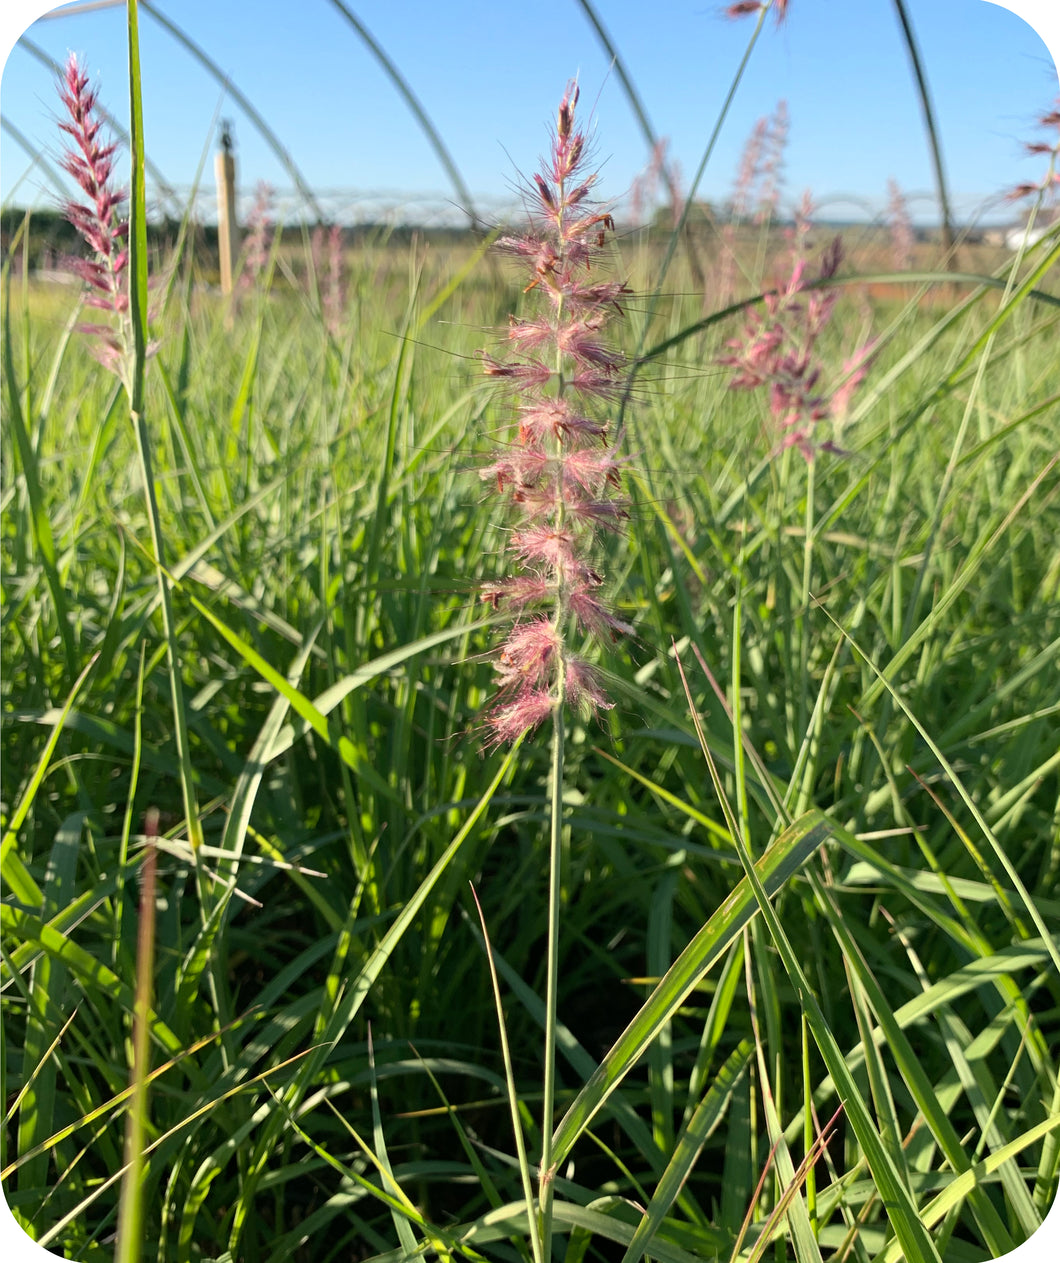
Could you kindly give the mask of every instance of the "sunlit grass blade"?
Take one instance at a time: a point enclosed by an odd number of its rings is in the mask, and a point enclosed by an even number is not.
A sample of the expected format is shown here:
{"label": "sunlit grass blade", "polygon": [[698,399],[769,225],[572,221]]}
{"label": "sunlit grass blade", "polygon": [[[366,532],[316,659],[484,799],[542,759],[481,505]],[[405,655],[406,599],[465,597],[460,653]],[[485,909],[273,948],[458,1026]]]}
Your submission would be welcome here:
{"label": "sunlit grass blade", "polygon": [[1025,885],[1012,861],[985,820],[981,810],[965,787],[962,780],[935,741],[901,695],[851,637],[852,646],[876,677],[881,690],[885,690],[920,735],[979,827],[1049,951],[1056,973],[1060,976],[1060,947],[1055,942],[1033,898]]}
{"label": "sunlit grass blade", "polygon": [[[667,1021],[722,955],[758,909],[750,882],[745,876],[688,944],[575,1098],[556,1130],[553,1161],[561,1164],[578,1137],[616,1089],[656,1035],[661,1025]],[[754,868],[761,888],[774,895],[831,835],[831,826],[821,812],[812,811],[785,830],[760,858]]]}
{"label": "sunlit grass blade", "polygon": [[[820,1052],[840,1091],[851,1125],[881,1191],[890,1221],[904,1249],[915,1257],[941,1263],[938,1253],[920,1218],[917,1208],[885,1148],[862,1095],[848,1068],[823,1012],[806,978],[797,956],[770,902],[771,891],[751,860],[735,820],[728,811],[730,825],[746,875],[748,897],[761,913],[791,983],[795,988]],[[702,750],[723,808],[727,808],[718,772],[703,735],[698,715],[693,707],[692,714]],[[682,668],[682,678],[691,705],[691,699]]]}
{"label": "sunlit grass blade", "polygon": [[[326,1019],[314,1033],[315,1042],[288,1086],[283,1089],[284,1113],[274,1112],[259,1136],[256,1147],[259,1156],[254,1180],[247,1182],[250,1188],[260,1176],[263,1161],[279,1141],[289,1120],[286,1111],[294,1110],[305,1095],[328,1055],[345,1033],[402,940],[446,870],[474,830],[503,780],[508,775],[519,746],[514,746],[501,763],[492,781],[478,800],[456,835],[356,971],[346,978],[343,992],[328,1003]],[[396,1200],[392,1205],[401,1210],[402,1203]]]}
{"label": "sunlit grass blade", "polygon": [[[783,1081],[779,1071],[784,1056],[776,1014],[779,1010],[775,982],[767,953],[763,950],[761,922],[752,922],[744,932],[745,945],[744,958],[746,986],[760,1093],[767,1137],[770,1141],[769,1164],[774,1170],[774,1208],[772,1214],[779,1220],[782,1206],[795,1256],[802,1263],[821,1263],[820,1245],[814,1232],[808,1207],[802,1193],[802,1179],[797,1173],[782,1127],[780,1112]],[[760,1007],[765,1010],[767,1037],[764,1041],[757,1014]],[[759,988],[755,987],[754,972],[758,976]]]}
{"label": "sunlit grass blade", "polygon": [[[970,1168],[954,1176],[944,1191],[922,1207],[922,1219],[926,1228],[933,1228],[949,1212],[977,1188],[983,1185],[1004,1164],[1011,1161],[1033,1145],[1060,1130],[1060,1114],[1052,1114]],[[903,1257],[901,1241],[896,1236],[877,1257],[876,1263],[895,1263]]]}
{"label": "sunlit grass blade", "polygon": [[[663,1167],[662,1156],[654,1142],[651,1130],[629,1102],[619,1092],[610,1099],[611,1112],[632,1143],[637,1146],[641,1158],[654,1170],[661,1174]],[[512,967],[500,952],[494,949],[492,956],[497,970],[541,1030],[544,1031],[546,1023],[546,1006],[542,999]],[[562,1021],[557,1020],[556,1029],[557,1052],[567,1061],[577,1075],[588,1080],[597,1068],[594,1060]]]}
{"label": "sunlit grass blade", "polygon": [[[5,1179],[27,1162],[53,1149],[69,1136],[112,1113],[117,1116],[119,1109],[131,1096],[134,1090],[133,1084],[128,1086],[75,1121],[55,1131],[32,1150],[26,1152],[0,1170],[0,1178]],[[149,1071],[146,1081],[148,1086],[216,1040],[216,1036],[211,1034],[182,1049],[180,1053],[167,1059]],[[74,1021],[75,1013],[61,1029],[65,1031],[70,1022]]]}
{"label": "sunlit grass blade", "polygon": [[[675,1076],[672,1023],[665,1022],[648,1050],[649,1090],[654,1140],[661,1153],[672,1152],[674,1145],[674,1084]],[[649,907],[647,931],[647,964],[649,977],[661,978],[672,963],[670,947],[673,927],[673,901],[681,870],[672,864],[656,885]]]}
{"label": "sunlit grass blade", "polygon": [[6,418],[14,434],[28,501],[30,531],[45,574],[54,605],[67,663],[68,678],[73,679],[77,665],[77,657],[65,592],[58,568],[56,547],[41,487],[37,453],[30,439],[17,380],[13,354],[9,287],[4,297],[3,364],[3,381],[7,398]]}
{"label": "sunlit grass blade", "polygon": [[[460,1118],[457,1110],[447,1096],[431,1064],[421,1058],[420,1063],[441,1101],[451,1123],[458,1136],[462,1150],[474,1175],[493,1207],[498,1210],[505,1204],[497,1186],[497,1182],[492,1171],[487,1168],[482,1157],[470,1137]],[[523,1237],[517,1237],[512,1243],[523,1258],[529,1261],[533,1256]],[[528,1193],[527,1205],[532,1205],[532,1183],[520,1173],[523,1179],[524,1191]],[[531,1232],[536,1231],[536,1217],[530,1216]],[[508,1088],[509,1077],[506,1070],[504,1087]]]}
{"label": "sunlit grass blade", "polygon": [[672,1148],[672,1156],[629,1246],[623,1256],[622,1263],[637,1263],[651,1247],[653,1238],[669,1212],[707,1140],[720,1123],[732,1094],[745,1073],[752,1054],[750,1043],[745,1040],[740,1043],[718,1070],[707,1093],[697,1107]]}
{"label": "sunlit grass blade", "polygon": [[[297,689],[242,637],[196,597],[189,596],[191,603],[258,674],[276,689],[312,731],[334,748],[344,763],[365,780],[384,797],[393,797],[394,791],[365,758],[362,747],[354,744],[348,736],[333,729],[324,711]],[[459,627],[434,634],[392,652],[376,663],[366,664],[332,689],[327,702],[334,705],[351,691],[386,670],[420,653],[464,635],[466,628]]]}
{"label": "sunlit grass blade", "polygon": [[[264,1083],[272,1074],[277,1074],[288,1066],[297,1062],[306,1053],[300,1053],[257,1075],[251,1077],[219,1094],[216,1098],[205,1101],[173,1127],[160,1135],[144,1147],[145,1157],[190,1127],[199,1119],[215,1110],[221,1102],[240,1093],[249,1091],[259,1083]],[[128,1164],[124,1164],[92,1188],[91,1192],[52,1225],[39,1239],[39,1244],[44,1247],[57,1237],[72,1220],[84,1214],[90,1205],[124,1177],[128,1169]]]}
{"label": "sunlit grass blade", "polygon": [[[104,996],[111,1002],[118,1004],[131,1016],[135,1008],[135,992],[133,987],[66,935],[49,924],[41,925],[37,919],[5,902],[0,905],[0,918],[5,932],[16,936],[24,943],[32,944],[66,966],[88,992]],[[166,1051],[173,1055],[182,1049],[182,1040],[153,1012],[149,1015],[152,1035]]]}
{"label": "sunlit grass blade", "polygon": [[[17,1127],[17,1146],[19,1153],[31,1150],[52,1130],[57,1102],[58,1070],[57,1060],[46,1051],[46,1044],[69,1003],[69,973],[62,961],[45,953],[36,962],[27,980],[28,988],[25,1031],[22,1052],[28,1066],[33,1066],[32,1085],[22,1096]],[[41,926],[69,899],[73,891],[84,821],[79,815],[62,822],[51,848],[38,916]],[[47,1186],[48,1159],[41,1155],[19,1169],[18,1188],[22,1192]],[[31,1221],[24,1226],[36,1235]]]}
{"label": "sunlit grass blade", "polygon": [[[386,1149],[384,1127],[379,1105],[378,1086],[375,1071],[375,1058],[370,1025],[367,1034],[367,1045],[370,1075],[370,1091],[374,1148],[373,1155],[381,1174],[387,1182],[396,1186],[392,1165]],[[419,1253],[419,1247],[407,1214],[403,1214],[393,1211],[391,1216],[395,1231],[404,1250],[411,1257]]]}
{"label": "sunlit grass blade", "polygon": [[[282,1098],[276,1097],[275,1108],[284,1113],[289,1127],[312,1151],[351,1182],[388,1207],[396,1222],[404,1222],[406,1232],[411,1233],[411,1226],[416,1225],[423,1233],[430,1246],[436,1250],[454,1246],[459,1238],[455,1235],[431,1226],[395,1180],[387,1162],[380,1158],[349,1124],[348,1120],[340,1118],[362,1152],[375,1168],[380,1177],[380,1184],[375,1184],[358,1171],[342,1162],[314,1140],[300,1125]],[[398,1257],[407,1259],[419,1255],[415,1247],[410,1255],[408,1246],[403,1243],[398,1252]]]}
{"label": "sunlit grass blade", "polygon": [[40,906],[42,901],[41,889],[25,868],[15,849],[18,833],[33,805],[50,765],[61,732],[79,694],[96,663],[96,656],[92,657],[76,679],[64,705],[55,715],[53,727],[36,766],[7,823],[0,845],[0,869],[5,883],[26,906]]}
{"label": "sunlit grass blade", "polygon": [[[798,1168],[794,1171],[781,1196],[777,1201],[764,1225],[748,1258],[748,1263],[755,1263],[764,1256],[781,1220],[785,1216],[792,1201],[799,1196],[799,1190],[809,1182],[810,1176],[822,1154],[827,1154],[827,1144],[842,1106],[807,1148],[804,1157]],[[733,1256],[738,1252],[734,1249]]]}

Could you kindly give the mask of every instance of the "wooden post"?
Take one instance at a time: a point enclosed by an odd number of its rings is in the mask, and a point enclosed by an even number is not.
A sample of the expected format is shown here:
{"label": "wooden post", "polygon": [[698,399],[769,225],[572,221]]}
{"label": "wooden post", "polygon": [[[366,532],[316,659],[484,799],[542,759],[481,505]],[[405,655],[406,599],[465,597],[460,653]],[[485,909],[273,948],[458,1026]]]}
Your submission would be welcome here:
{"label": "wooden post", "polygon": [[215,156],[215,174],[217,186],[218,212],[218,241],[221,285],[222,293],[227,296],[232,290],[234,268],[238,252],[239,232],[236,214],[235,163],[230,125],[225,121],[222,125],[221,149]]}

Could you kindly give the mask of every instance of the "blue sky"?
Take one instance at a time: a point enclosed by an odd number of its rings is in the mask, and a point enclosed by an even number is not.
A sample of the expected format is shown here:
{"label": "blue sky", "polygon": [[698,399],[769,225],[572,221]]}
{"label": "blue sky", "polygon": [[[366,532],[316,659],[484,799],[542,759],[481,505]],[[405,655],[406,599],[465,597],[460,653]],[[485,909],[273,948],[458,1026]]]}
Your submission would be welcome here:
{"label": "blue sky", "polygon": [[[529,174],[546,143],[546,127],[568,76],[579,75],[584,106],[593,105],[604,196],[622,199],[649,157],[621,84],[577,0],[500,5],[494,0],[347,0],[421,100],[472,193],[490,201],[508,196],[519,169]],[[785,25],[766,24],[699,192],[710,199],[726,198],[754,121],[785,99],[791,119],[784,194],[790,205],[807,189],[837,214],[857,212],[842,196],[880,210],[891,177],[906,191],[917,219],[931,220],[933,179],[909,66],[891,0],[792,0]],[[352,204],[351,190],[383,191],[396,201],[432,193],[440,204],[454,196],[451,182],[414,118],[358,35],[329,0],[157,0],[158,7],[215,61],[267,120],[315,191],[334,192],[329,209]],[[1057,70],[1043,38],[1013,12],[982,0],[907,0],[936,104],[953,202],[968,217],[994,201],[989,217],[1013,217],[995,201],[1000,190],[1041,174],[1041,161],[1023,157],[1022,142],[1036,138],[1035,121],[1058,95]],[[653,122],[688,181],[698,164],[755,23],[724,21],[721,0],[594,0]],[[141,13],[147,152],[169,182],[190,187],[205,153],[205,183],[211,182],[216,115],[234,119],[240,186],[250,190],[259,179],[290,189],[291,177],[222,87],[146,12]],[[120,119],[126,119],[124,10],[120,7],[65,15],[32,24],[26,35],[56,61],[78,51],[99,86],[103,103]],[[58,148],[51,72],[21,46],[7,54],[0,91],[3,121],[53,160]],[[6,128],[0,139],[0,196],[24,204],[55,199],[50,182]],[[0,52],[5,52],[47,0],[4,0]],[[1060,46],[1060,7],[1055,0],[1011,0],[1035,17],[1056,51]]]}

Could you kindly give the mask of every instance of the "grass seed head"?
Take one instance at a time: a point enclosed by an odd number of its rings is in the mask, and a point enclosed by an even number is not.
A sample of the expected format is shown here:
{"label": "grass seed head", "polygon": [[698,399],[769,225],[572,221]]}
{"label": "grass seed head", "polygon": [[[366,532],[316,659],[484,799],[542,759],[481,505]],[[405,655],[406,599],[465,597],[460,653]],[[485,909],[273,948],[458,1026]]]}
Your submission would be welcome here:
{"label": "grass seed head", "polygon": [[591,201],[597,173],[586,171],[588,147],[576,117],[578,86],[571,81],[559,105],[549,156],[527,187],[531,223],[528,232],[501,237],[496,245],[529,273],[523,291],[538,310],[510,320],[504,357],[481,353],[484,374],[517,395],[515,439],[479,472],[505,498],[521,523],[512,533],[511,550],[524,572],[485,585],[483,599],[517,618],[497,656],[500,699],[486,716],[489,746],[514,740],[569,702],[588,715],[611,707],[591,667],[571,651],[568,641],[575,628],[600,638],[611,638],[632,629],[607,611],[596,592],[602,580],[586,558],[598,530],[621,531],[628,516],[619,496],[620,462],[608,440],[609,422],[592,414],[621,394],[624,359],[608,341],[607,325],[623,313],[618,301],[629,292],[623,283],[597,279],[595,265],[615,224],[609,212]]}
{"label": "grass seed head", "polygon": [[[763,299],[762,307],[751,309],[742,335],[728,342],[729,353],[719,357],[718,363],[733,370],[729,389],[745,390],[766,389],[770,411],[779,432],[778,451],[795,445],[809,462],[818,450],[839,451],[831,440],[818,441],[814,434],[821,422],[843,423],[853,394],[864,377],[872,351],[872,343],[862,346],[844,363],[842,380],[830,391],[820,387],[824,368],[816,353],[816,345],[831,319],[837,296],[835,290],[810,288],[806,278],[807,262],[803,251],[810,206],[804,201],[792,238],[792,271],[787,279]],[[842,242],[837,236],[821,253],[815,281],[828,281],[836,275],[842,260]]]}
{"label": "grass seed head", "polygon": [[129,306],[126,277],[128,258],[128,222],[123,211],[128,194],[113,184],[115,142],[103,140],[103,122],[97,117],[97,94],[74,54],[70,54],[58,84],[58,94],[66,115],[57,125],[71,140],[60,161],[63,168],[71,175],[88,200],[84,202],[68,201],[63,211],[95,257],[70,259],[66,266],[88,286],[86,304],[99,310],[110,311],[119,318],[115,325],[85,324],[78,329],[94,339],[93,354],[105,367],[121,376],[128,357],[127,315]]}

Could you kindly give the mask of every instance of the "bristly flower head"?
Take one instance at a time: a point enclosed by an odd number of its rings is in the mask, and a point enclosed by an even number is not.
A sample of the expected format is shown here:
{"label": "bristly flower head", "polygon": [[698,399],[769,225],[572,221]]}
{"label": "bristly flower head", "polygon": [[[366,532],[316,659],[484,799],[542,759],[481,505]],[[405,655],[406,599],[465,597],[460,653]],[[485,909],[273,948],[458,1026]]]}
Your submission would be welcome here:
{"label": "bristly flower head", "polygon": [[769,0],[738,0],[727,5],[724,12],[724,16],[730,19],[737,19],[754,14],[760,13],[768,7],[773,9],[776,23],[778,27],[786,20],[789,0],[772,0],[771,5]]}
{"label": "bristly flower head", "polygon": [[243,269],[240,275],[240,287],[245,289],[251,287],[259,280],[267,264],[271,240],[273,189],[267,182],[262,180],[255,187],[254,201],[247,217],[248,231],[243,250]]}
{"label": "bristly flower head", "polygon": [[912,264],[915,241],[915,235],[906,199],[897,181],[893,177],[888,180],[888,191],[889,197],[886,215],[892,243],[892,256],[895,269],[901,271],[908,270]]}
{"label": "bristly flower head", "polygon": [[[823,368],[816,355],[816,344],[830,320],[837,297],[835,289],[811,287],[806,278],[805,238],[810,224],[811,205],[805,197],[792,231],[792,270],[789,279],[763,298],[764,311],[752,308],[742,336],[727,343],[731,353],[719,358],[719,363],[735,370],[729,384],[732,389],[768,388],[769,408],[780,431],[779,449],[796,446],[809,462],[817,450],[841,451],[832,441],[815,442],[815,430],[824,421],[843,422],[852,394],[865,376],[872,349],[871,343],[863,346],[844,363],[842,380],[829,391],[823,384]],[[842,258],[841,240],[837,237],[821,254],[816,281],[820,283],[834,278]]]}
{"label": "bristly flower head", "polygon": [[589,199],[597,174],[586,172],[587,142],[574,120],[579,88],[571,81],[560,103],[549,158],[527,187],[531,221],[527,233],[502,237],[496,247],[515,258],[530,275],[523,291],[537,297],[537,314],[512,318],[507,333],[510,356],[482,355],[485,373],[518,394],[515,440],[479,472],[524,520],[511,536],[511,549],[522,565],[522,573],[487,584],[482,599],[512,611],[517,619],[498,655],[500,699],[487,716],[490,745],[512,741],[558,712],[568,701],[589,715],[611,706],[592,667],[568,647],[575,628],[600,638],[633,630],[607,610],[597,595],[603,580],[586,558],[597,529],[620,530],[628,514],[616,497],[621,461],[608,441],[608,423],[594,414],[594,406],[620,395],[623,358],[606,342],[606,326],[628,291],[622,283],[597,279],[592,268],[614,226],[611,215]]}
{"label": "bristly flower head", "polygon": [[1035,183],[1030,182],[1022,183],[1007,193],[1007,200],[1018,201],[1031,196],[1045,196],[1060,189],[1060,116],[1060,96],[1054,106],[1038,118],[1038,124],[1042,128],[1056,132],[1056,138],[1051,141],[1030,142],[1024,145],[1026,153],[1032,156],[1048,156],[1049,160],[1047,169],[1041,180]]}
{"label": "bristly flower head", "polygon": [[90,288],[86,304],[118,315],[117,326],[83,325],[80,330],[98,338],[93,354],[107,367],[120,375],[128,358],[127,315],[129,304],[126,282],[128,223],[122,212],[127,193],[112,186],[113,156],[117,147],[115,142],[104,143],[101,134],[103,124],[96,116],[97,95],[74,55],[70,55],[57,88],[68,117],[58,125],[74,142],[62,156],[61,165],[71,175],[87,197],[87,203],[68,202],[64,212],[92,252],[95,258],[71,260],[69,266]]}

